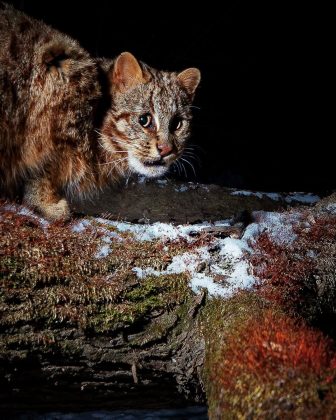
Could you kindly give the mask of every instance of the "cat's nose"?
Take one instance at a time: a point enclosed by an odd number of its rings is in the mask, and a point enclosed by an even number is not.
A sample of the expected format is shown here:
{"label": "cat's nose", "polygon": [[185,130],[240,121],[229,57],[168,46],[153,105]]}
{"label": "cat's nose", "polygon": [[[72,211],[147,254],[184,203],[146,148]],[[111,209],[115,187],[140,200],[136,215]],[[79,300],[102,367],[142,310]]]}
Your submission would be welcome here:
{"label": "cat's nose", "polygon": [[172,152],[173,148],[171,145],[165,144],[158,144],[158,146],[157,146],[161,157],[165,157],[169,155]]}

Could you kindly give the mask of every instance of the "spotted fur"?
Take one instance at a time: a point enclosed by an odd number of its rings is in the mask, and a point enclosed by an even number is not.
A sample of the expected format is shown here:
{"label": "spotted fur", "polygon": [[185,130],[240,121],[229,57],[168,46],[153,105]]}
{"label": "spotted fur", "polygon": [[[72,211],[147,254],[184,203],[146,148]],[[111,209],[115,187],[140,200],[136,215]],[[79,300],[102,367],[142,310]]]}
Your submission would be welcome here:
{"label": "spotted fur", "polygon": [[[31,18],[5,4],[0,2],[0,189],[3,194],[12,194],[23,188],[25,201],[51,219],[68,218],[70,213],[65,196],[69,194],[83,196],[121,178],[133,171],[150,177],[162,176],[182,154],[186,140],[190,133],[191,105],[200,77],[198,69],[188,69],[181,73],[158,71],[138,61],[129,53],[123,53],[114,60],[94,59],[74,40],[42,23]],[[139,117],[150,114],[151,125],[147,127],[141,126]]]}

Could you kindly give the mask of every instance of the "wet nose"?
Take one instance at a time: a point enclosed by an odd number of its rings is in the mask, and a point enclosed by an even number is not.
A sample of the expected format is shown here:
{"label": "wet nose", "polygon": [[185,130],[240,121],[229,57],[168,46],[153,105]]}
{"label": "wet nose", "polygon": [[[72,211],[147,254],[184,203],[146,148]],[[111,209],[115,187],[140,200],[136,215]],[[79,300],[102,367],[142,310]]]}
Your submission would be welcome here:
{"label": "wet nose", "polygon": [[157,146],[161,157],[164,157],[168,155],[172,152],[173,147],[171,145],[165,144],[158,144],[158,146]]}

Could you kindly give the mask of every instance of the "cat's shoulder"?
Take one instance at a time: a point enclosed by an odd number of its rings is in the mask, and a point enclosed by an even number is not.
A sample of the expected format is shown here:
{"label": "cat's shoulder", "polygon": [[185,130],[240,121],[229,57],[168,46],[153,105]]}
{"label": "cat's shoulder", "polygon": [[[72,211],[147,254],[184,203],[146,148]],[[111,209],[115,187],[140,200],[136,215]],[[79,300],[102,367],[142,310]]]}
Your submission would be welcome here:
{"label": "cat's shoulder", "polygon": [[69,82],[77,86],[83,85],[83,81],[97,77],[97,63],[83,47],[76,40],[39,20],[33,18],[3,2],[0,2],[0,61],[2,65],[18,73],[15,64],[22,68],[22,73],[32,68],[38,80],[46,80],[51,77],[58,83]]}

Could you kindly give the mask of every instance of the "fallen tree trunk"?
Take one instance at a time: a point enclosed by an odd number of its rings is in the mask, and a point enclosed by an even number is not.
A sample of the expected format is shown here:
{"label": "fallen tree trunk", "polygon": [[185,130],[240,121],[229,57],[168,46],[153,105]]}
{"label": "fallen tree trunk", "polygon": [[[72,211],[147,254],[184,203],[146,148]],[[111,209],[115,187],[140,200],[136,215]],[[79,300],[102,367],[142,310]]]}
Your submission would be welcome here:
{"label": "fallen tree trunk", "polygon": [[[225,353],[229,336],[233,351],[232,361],[237,357],[245,367],[245,355],[234,344],[241,335],[246,342],[258,321],[270,319],[273,306],[259,295],[254,298],[252,292],[228,299],[208,299],[205,292],[194,293],[187,267],[179,272],[168,271],[175,258],[191,253],[193,276],[199,274],[206,279],[211,273],[213,280],[212,287],[226,287],[227,277],[217,273],[230,273],[232,266],[226,254],[220,254],[217,244],[224,237],[239,238],[243,223],[231,226],[224,223],[218,225],[189,227],[188,232],[177,239],[154,240],[150,237],[145,240],[126,232],[123,225],[117,230],[113,224],[99,219],[79,219],[70,224],[49,224],[26,209],[0,202],[0,411],[5,412],[23,410],[71,410],[109,408],[113,409],[179,406],[188,403],[205,403],[207,389],[211,418],[220,418],[223,409],[232,414],[237,408],[236,387],[240,382],[229,378],[233,365]],[[308,226],[325,226],[313,213],[303,212],[303,236]],[[239,399],[249,406],[249,388],[255,383],[251,380],[241,392]],[[331,236],[333,226],[329,220],[325,229]],[[199,265],[193,259],[195,255],[201,256]],[[210,260],[202,257],[205,248]],[[246,376],[243,370],[234,377]],[[289,327],[296,333],[295,326],[289,323]],[[255,405],[259,407],[261,402],[257,399]],[[218,269],[211,271],[211,264]],[[238,407],[246,415],[245,408]],[[222,393],[227,388],[231,393]],[[240,331],[240,324],[246,329]],[[257,321],[252,319],[255,312]],[[264,402],[262,395],[256,394]]]}
{"label": "fallen tree trunk", "polygon": [[[205,302],[205,294],[196,295],[191,291],[185,274],[162,276],[149,276],[139,280],[131,267],[147,264],[162,266],[169,256],[162,246],[151,242],[137,242],[126,236],[112,243],[113,253],[105,258],[97,255],[99,246],[107,238],[93,225],[84,235],[71,226],[51,225],[46,228],[36,216],[5,210],[0,215],[0,268],[1,284],[0,307],[0,405],[2,409],[47,408],[74,406],[134,407],[178,405],[185,401],[204,402],[205,398],[200,373],[204,355],[204,343],[197,325],[200,311]],[[181,244],[168,245],[174,255]]]}

